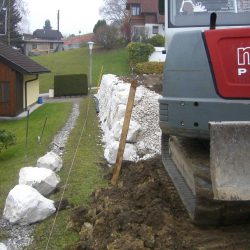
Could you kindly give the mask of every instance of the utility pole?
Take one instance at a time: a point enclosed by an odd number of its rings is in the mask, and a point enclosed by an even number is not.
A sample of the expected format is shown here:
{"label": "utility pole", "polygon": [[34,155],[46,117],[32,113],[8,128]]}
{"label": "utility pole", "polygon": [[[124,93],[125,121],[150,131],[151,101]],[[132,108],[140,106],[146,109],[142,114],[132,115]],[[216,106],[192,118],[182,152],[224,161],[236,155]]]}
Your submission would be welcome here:
{"label": "utility pole", "polygon": [[10,44],[10,0],[8,0],[7,15],[7,42],[9,46]]}

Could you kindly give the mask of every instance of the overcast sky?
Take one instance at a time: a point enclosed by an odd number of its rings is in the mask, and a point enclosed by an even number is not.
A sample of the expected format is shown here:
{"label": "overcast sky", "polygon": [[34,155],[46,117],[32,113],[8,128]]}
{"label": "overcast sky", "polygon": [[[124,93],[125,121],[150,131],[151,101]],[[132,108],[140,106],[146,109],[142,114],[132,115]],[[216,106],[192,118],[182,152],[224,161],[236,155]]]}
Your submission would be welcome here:
{"label": "overcast sky", "polygon": [[43,28],[46,18],[51,21],[51,25],[53,29],[57,29],[57,11],[60,10],[60,30],[63,35],[67,35],[72,34],[78,35],[80,30],[82,35],[84,34],[92,32],[93,28],[97,21],[101,18],[99,14],[99,9],[103,4],[103,0],[44,0],[40,1],[36,0],[23,0],[26,2],[27,8],[29,11],[27,18],[29,24],[25,25],[24,32],[30,31],[32,33],[36,29]]}

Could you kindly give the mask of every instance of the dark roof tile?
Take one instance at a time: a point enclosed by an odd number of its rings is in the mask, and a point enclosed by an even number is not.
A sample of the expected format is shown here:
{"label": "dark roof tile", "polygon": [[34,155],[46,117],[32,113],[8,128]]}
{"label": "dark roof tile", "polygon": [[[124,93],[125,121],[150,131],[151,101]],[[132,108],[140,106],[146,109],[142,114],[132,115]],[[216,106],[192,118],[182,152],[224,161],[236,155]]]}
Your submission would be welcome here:
{"label": "dark roof tile", "polygon": [[33,32],[33,36],[36,38],[50,40],[61,40],[63,36],[62,36],[61,32],[57,30],[43,29],[38,29]]}
{"label": "dark roof tile", "polygon": [[15,70],[23,74],[34,74],[49,73],[50,71],[46,68],[42,66],[28,57],[22,54],[16,50],[10,47],[1,42],[0,43],[0,61],[5,63]]}

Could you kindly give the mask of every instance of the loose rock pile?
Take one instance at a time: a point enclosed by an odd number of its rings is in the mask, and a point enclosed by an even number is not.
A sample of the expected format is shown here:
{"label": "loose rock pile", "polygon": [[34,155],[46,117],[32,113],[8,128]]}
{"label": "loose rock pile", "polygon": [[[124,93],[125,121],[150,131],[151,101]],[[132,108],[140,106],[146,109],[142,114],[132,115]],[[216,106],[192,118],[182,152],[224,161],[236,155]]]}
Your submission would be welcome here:
{"label": "loose rock pile", "polygon": [[[124,160],[136,161],[153,157],[155,155],[160,153],[160,142],[161,132],[158,123],[159,119],[158,112],[159,114],[158,101],[160,95],[154,92],[149,90],[143,86],[139,86],[137,89],[133,111],[124,155]],[[103,140],[105,144],[105,157],[109,163],[114,164],[116,159],[117,150],[118,150],[120,136],[122,128],[130,86],[130,84],[124,82],[114,75],[104,75],[98,92],[96,96],[99,102],[99,116],[101,123],[101,127],[103,131]]]}

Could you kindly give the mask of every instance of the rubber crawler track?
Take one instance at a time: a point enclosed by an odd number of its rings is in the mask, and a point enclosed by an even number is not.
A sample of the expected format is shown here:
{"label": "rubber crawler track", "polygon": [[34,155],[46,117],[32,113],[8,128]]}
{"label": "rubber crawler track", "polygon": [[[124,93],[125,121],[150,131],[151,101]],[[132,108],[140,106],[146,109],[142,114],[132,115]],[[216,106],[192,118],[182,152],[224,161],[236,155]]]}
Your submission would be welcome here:
{"label": "rubber crawler track", "polygon": [[208,168],[204,167],[200,169],[194,174],[195,180],[195,187],[197,195],[198,196],[194,196],[191,190],[186,183],[185,180],[175,165],[171,158],[169,154],[169,136],[163,133],[162,138],[162,159],[164,166],[173,182],[176,189],[179,194],[182,201],[189,215],[195,224],[202,225],[224,225],[237,224],[249,221],[250,217],[250,201],[217,201],[213,200],[213,195],[210,172]]}

